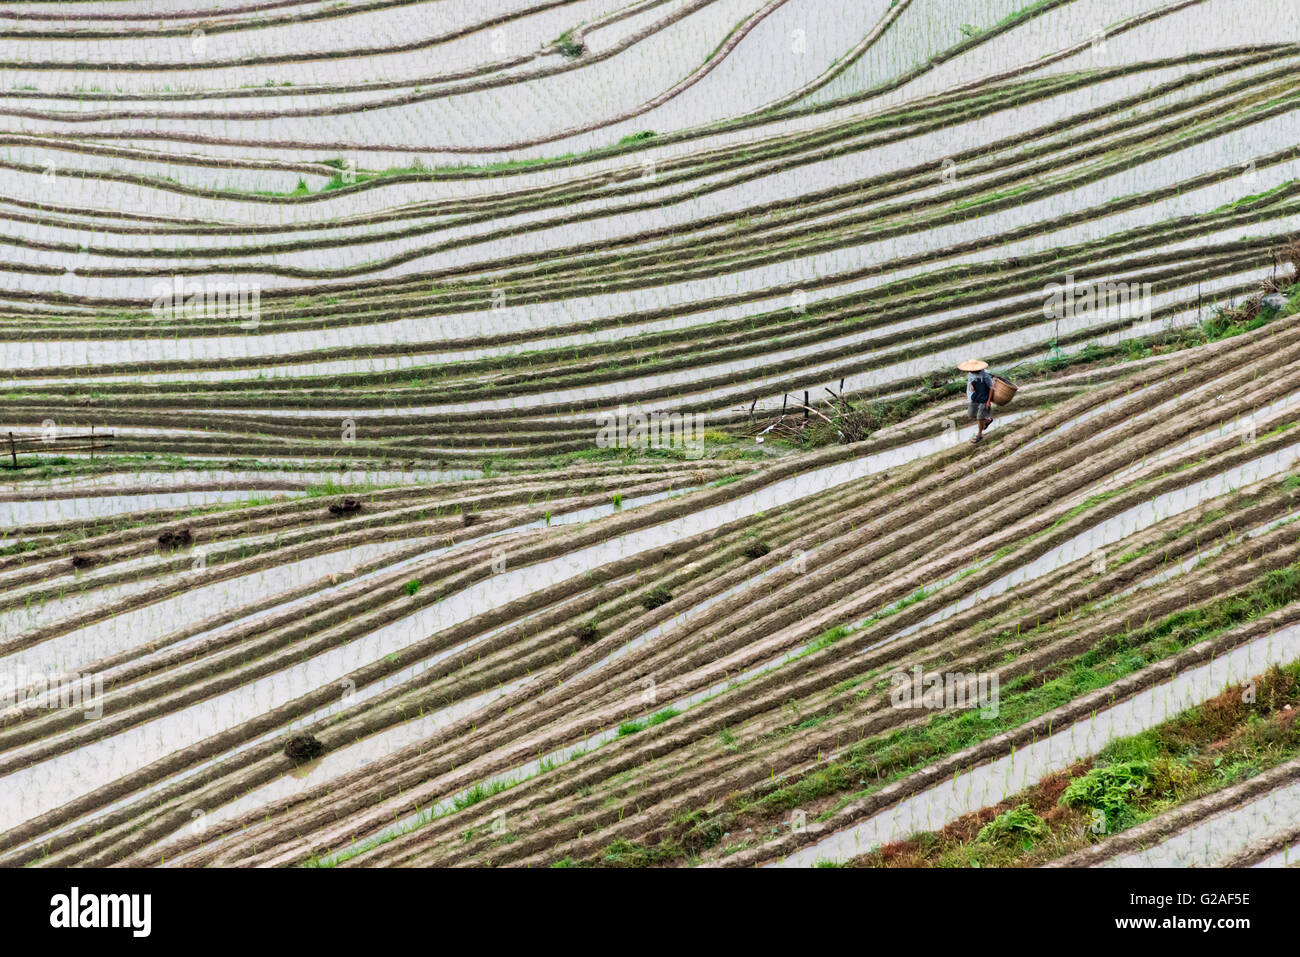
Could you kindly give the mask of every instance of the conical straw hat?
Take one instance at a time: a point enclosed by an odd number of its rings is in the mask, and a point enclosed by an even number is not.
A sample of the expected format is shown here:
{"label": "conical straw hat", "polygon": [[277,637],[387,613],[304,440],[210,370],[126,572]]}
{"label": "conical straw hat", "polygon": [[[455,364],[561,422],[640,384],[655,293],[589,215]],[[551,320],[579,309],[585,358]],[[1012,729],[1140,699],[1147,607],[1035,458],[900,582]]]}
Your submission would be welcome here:
{"label": "conical straw hat", "polygon": [[969,359],[958,364],[957,369],[966,372],[977,372],[988,368],[988,363],[984,361],[976,359]]}

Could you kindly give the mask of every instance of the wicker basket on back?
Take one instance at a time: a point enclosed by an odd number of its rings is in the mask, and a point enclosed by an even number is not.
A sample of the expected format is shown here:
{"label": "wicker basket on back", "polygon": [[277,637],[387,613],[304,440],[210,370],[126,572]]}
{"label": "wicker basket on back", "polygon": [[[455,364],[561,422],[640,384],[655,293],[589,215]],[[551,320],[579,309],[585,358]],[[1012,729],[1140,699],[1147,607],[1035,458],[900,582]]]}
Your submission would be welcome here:
{"label": "wicker basket on back", "polygon": [[998,375],[993,375],[994,383],[991,396],[992,404],[1003,406],[1010,403],[1018,390],[1018,387],[1008,380]]}

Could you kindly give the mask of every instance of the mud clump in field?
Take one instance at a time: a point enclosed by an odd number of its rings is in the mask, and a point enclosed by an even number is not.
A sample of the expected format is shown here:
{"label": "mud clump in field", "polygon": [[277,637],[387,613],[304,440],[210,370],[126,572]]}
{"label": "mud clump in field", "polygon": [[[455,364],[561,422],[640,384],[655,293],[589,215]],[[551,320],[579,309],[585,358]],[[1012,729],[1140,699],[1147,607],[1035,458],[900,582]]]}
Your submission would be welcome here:
{"label": "mud clump in field", "polygon": [[577,628],[575,634],[580,643],[584,644],[590,644],[598,640],[601,636],[600,629],[592,622],[585,622]]}
{"label": "mud clump in field", "polygon": [[301,765],[316,759],[323,755],[326,751],[325,746],[316,738],[308,733],[290,738],[283,750],[283,754],[296,764]]}
{"label": "mud clump in field", "polygon": [[100,564],[105,560],[102,555],[95,553],[80,553],[72,555],[71,564],[74,569],[85,569],[93,567]]}
{"label": "mud clump in field", "polygon": [[362,504],[358,499],[351,497],[346,497],[340,502],[331,504],[328,509],[331,515],[338,516],[354,515],[362,510]]}
{"label": "mud clump in field", "polygon": [[462,522],[464,526],[470,526],[475,524],[479,521],[479,516],[470,512],[465,512],[462,516]]}
{"label": "mud clump in field", "polygon": [[191,528],[165,530],[157,538],[158,544],[165,548],[176,549],[191,545],[195,539]]}
{"label": "mud clump in field", "polygon": [[743,551],[744,556],[750,559],[757,559],[762,557],[769,553],[770,549],[766,542],[759,540],[753,540],[746,544]]}
{"label": "mud clump in field", "polygon": [[673,595],[666,587],[659,585],[642,598],[641,603],[645,609],[652,610],[665,604],[673,599]]}

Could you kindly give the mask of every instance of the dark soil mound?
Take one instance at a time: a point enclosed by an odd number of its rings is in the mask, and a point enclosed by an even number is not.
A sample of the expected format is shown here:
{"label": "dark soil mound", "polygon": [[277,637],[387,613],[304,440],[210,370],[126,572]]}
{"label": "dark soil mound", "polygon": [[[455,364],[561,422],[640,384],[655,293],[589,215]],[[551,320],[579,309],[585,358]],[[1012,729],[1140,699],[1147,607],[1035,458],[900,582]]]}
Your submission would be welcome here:
{"label": "dark soil mound", "polygon": [[284,755],[297,764],[303,764],[313,760],[324,754],[326,750],[325,746],[313,736],[308,734],[293,736],[286,744],[283,750]]}
{"label": "dark soil mound", "polygon": [[667,603],[672,600],[673,596],[671,592],[661,585],[656,587],[644,597],[641,602],[644,608],[651,610]]}
{"label": "dark soil mound", "polygon": [[346,497],[341,502],[329,505],[329,512],[333,515],[350,515],[355,514],[362,509],[362,504],[358,499],[350,497]]}
{"label": "dark soil mound", "polygon": [[194,540],[192,530],[188,528],[166,530],[157,537],[158,544],[167,548],[178,548],[190,545]]}
{"label": "dark soil mound", "polygon": [[83,569],[92,567],[101,563],[105,560],[102,555],[94,553],[79,553],[72,556],[71,562],[73,569]]}
{"label": "dark soil mound", "polygon": [[765,542],[758,540],[753,540],[746,544],[743,553],[747,558],[752,559],[760,558],[769,553],[770,548]]}

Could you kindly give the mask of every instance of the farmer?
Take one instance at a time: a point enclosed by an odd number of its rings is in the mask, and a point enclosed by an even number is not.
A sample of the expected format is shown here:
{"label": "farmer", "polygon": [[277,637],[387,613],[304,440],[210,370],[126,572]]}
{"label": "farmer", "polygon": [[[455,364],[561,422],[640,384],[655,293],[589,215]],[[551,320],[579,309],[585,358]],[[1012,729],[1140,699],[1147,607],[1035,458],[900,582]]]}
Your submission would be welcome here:
{"label": "farmer", "polygon": [[993,416],[991,400],[993,387],[993,378],[987,371],[988,363],[981,360],[971,359],[960,363],[957,368],[968,373],[967,378],[968,417],[978,423],[978,430],[971,443],[978,444],[982,439],[983,432],[992,421]]}

